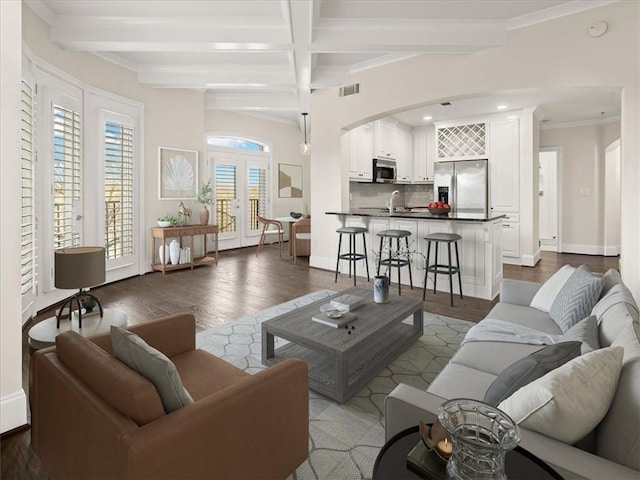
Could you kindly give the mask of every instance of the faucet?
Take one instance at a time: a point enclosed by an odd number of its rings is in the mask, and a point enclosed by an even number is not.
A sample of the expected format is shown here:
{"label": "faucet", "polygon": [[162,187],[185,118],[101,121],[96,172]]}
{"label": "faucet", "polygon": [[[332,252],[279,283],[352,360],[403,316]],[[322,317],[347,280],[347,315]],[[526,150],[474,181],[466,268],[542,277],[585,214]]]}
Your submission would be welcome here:
{"label": "faucet", "polygon": [[389,212],[389,213],[393,213],[394,209],[393,203],[395,198],[399,196],[399,190],[395,190],[391,193],[388,204]]}

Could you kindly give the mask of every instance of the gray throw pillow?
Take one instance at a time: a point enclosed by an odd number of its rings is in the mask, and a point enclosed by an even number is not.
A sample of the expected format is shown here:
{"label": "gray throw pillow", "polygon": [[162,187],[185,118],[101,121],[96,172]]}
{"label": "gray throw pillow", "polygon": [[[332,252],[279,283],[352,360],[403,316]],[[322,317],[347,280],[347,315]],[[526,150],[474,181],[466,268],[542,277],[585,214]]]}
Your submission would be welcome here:
{"label": "gray throw pillow", "polygon": [[582,342],[581,353],[584,354],[600,348],[600,346],[597,317],[594,314],[577,323],[564,334],[561,339],[562,342],[574,341],[578,341]]}
{"label": "gray throw pillow", "polygon": [[521,388],[580,355],[581,342],[576,341],[570,341],[547,346],[517,361],[506,368],[499,374],[489,387],[484,397],[484,402],[496,406]]}
{"label": "gray throw pillow", "polygon": [[602,276],[594,276],[585,265],[581,265],[574,272],[566,282],[558,294],[549,311],[550,316],[560,328],[564,334],[574,325],[591,314],[592,309],[597,302],[604,284],[604,280]]}
{"label": "gray throw pillow", "polygon": [[156,388],[167,414],[183,407],[195,403],[184,387],[176,367],[166,355],[146,343],[143,339],[131,332],[120,327],[112,326],[111,331],[112,346],[116,358],[149,380]]}

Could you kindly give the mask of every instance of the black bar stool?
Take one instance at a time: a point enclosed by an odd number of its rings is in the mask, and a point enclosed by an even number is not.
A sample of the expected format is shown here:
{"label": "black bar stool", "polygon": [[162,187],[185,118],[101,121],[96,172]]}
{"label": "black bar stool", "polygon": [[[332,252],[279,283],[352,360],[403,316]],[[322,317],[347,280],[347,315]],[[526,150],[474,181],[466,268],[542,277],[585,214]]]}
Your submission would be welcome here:
{"label": "black bar stool", "polygon": [[[457,241],[461,239],[460,235],[448,233],[433,233],[424,238],[428,241],[427,248],[426,266],[423,290],[423,301],[425,300],[428,272],[434,272],[434,295],[436,292],[437,274],[444,274],[449,276],[451,306],[454,306],[453,293],[453,285],[452,276],[456,274],[458,275],[460,294],[461,300],[463,297],[462,290],[462,286],[460,274],[460,267],[458,247]],[[448,265],[438,264],[438,243],[446,243],[448,248]],[[435,256],[434,263],[430,265],[429,262],[431,246],[432,241],[435,243]],[[452,266],[451,247],[451,243],[455,245],[456,262],[457,266]]]}
{"label": "black bar stool", "polygon": [[[377,275],[379,275],[381,264],[390,268],[397,267],[398,277],[398,294],[401,295],[401,267],[408,266],[409,270],[410,288],[413,289],[411,266],[409,247],[409,238],[412,232],[404,230],[396,230],[395,229],[382,231],[376,234],[380,237],[380,244],[378,258]],[[384,239],[388,239],[389,257],[385,258],[382,257],[384,244]],[[400,254],[400,239],[405,237],[406,247],[406,254]],[[392,243],[394,238],[396,239],[396,249],[394,254]],[[389,272],[389,278],[391,281],[391,272]]]}
{"label": "black bar stool", "polygon": [[[366,243],[366,233],[369,231],[364,227],[343,227],[336,230],[339,235],[338,253],[335,276],[335,282],[337,282],[338,274],[339,272],[340,260],[348,260],[349,264],[349,276],[351,279],[352,273],[352,266],[353,268],[353,283],[356,287],[356,261],[364,259],[366,264],[367,277],[367,281],[369,281],[369,270]],[[341,253],[342,234],[349,235],[349,253]],[[356,238],[358,234],[362,234],[364,253],[357,253],[356,248]]]}

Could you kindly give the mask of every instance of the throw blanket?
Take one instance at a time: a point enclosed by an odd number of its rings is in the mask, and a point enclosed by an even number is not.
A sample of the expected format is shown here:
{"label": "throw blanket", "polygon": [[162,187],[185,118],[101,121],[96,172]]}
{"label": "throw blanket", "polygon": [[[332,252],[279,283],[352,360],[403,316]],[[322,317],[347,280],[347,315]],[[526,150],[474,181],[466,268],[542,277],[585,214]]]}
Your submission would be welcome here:
{"label": "throw blanket", "polygon": [[509,322],[496,319],[487,318],[472,327],[467,333],[461,344],[474,341],[491,341],[515,343],[520,343],[536,345],[549,345],[558,343],[562,335],[546,334],[537,330]]}

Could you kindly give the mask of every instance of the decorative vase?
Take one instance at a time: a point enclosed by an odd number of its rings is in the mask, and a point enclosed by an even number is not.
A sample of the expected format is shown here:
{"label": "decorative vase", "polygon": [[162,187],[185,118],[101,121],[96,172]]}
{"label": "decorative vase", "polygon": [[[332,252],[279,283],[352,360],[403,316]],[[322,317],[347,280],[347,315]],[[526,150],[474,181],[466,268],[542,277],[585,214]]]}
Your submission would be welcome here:
{"label": "decorative vase", "polygon": [[374,303],[389,303],[389,288],[390,282],[388,276],[374,276]]}
{"label": "decorative vase", "polygon": [[203,209],[200,212],[200,224],[203,225],[207,225],[209,221],[209,211],[207,207],[207,205],[203,205]]}
{"label": "decorative vase", "polygon": [[163,248],[162,244],[159,248],[159,261],[161,264],[165,263],[163,264],[169,263],[170,259],[170,256],[169,251],[170,247],[169,245],[165,245],[163,250]]}
{"label": "decorative vase", "polygon": [[169,248],[169,257],[170,255],[171,264],[176,265],[179,263],[180,251],[180,244],[178,240],[177,239],[173,239],[170,243]]}
{"label": "decorative vase", "polygon": [[453,448],[452,455],[447,465],[447,478],[469,480],[506,480],[505,465],[505,457],[506,453],[516,447],[520,439],[518,426],[507,414],[496,408],[483,402],[470,399],[453,399],[442,404],[438,411],[438,420],[451,437]]}

